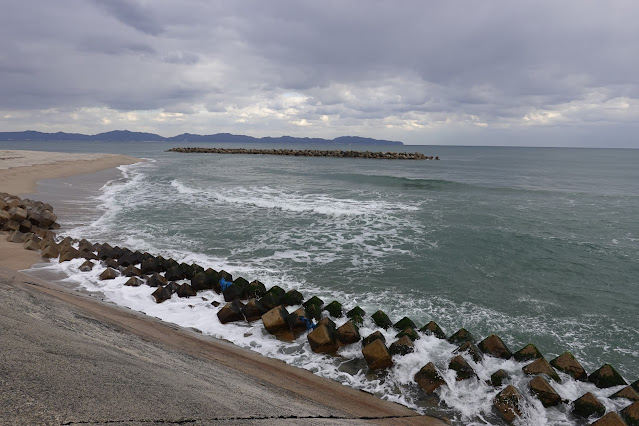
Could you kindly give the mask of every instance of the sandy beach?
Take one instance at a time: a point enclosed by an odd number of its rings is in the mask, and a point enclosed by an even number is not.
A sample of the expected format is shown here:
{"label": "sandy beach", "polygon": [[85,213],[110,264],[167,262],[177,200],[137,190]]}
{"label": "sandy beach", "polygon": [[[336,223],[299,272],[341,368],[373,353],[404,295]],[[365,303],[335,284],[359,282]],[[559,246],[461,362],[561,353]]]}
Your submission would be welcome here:
{"label": "sandy beach", "polygon": [[[446,424],[440,420],[420,415],[405,407],[353,389],[247,350],[103,301],[54,283],[35,278],[19,271],[41,260],[38,253],[24,250],[20,244],[9,243],[0,237],[0,337],[3,361],[0,365],[0,424],[103,424],[115,422],[125,424],[403,424]],[[32,194],[38,180],[93,172],[139,161],[132,157],[103,154],[72,154],[0,150],[0,191],[17,195]]]}

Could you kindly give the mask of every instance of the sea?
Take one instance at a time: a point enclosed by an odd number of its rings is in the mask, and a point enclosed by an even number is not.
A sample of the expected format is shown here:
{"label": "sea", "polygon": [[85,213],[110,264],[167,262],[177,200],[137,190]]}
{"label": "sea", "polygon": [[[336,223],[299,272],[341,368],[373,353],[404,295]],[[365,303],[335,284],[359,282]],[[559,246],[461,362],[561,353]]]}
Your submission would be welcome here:
{"label": "sea", "polygon": [[[495,332],[513,352],[533,342],[548,361],[569,350],[589,373],[610,362],[629,383],[639,379],[639,150],[551,148],[443,146],[262,146],[296,149],[342,149],[419,152],[440,157],[439,161],[395,160],[172,153],[167,148],[193,145],[157,142],[0,142],[0,148],[77,152],[109,152],[139,157],[146,161],[91,175],[43,181],[33,198],[53,203],[62,225],[59,234],[138,250],[231,273],[266,285],[299,290],[306,299],[316,295],[326,303],[337,300],[348,310],[359,305],[367,314],[360,332],[364,337],[378,329],[369,316],[381,308],[394,322],[407,315],[420,327],[433,319],[449,336],[464,326],[478,341]],[[28,272],[63,280],[65,284],[113,302],[235,344],[424,413],[449,418],[455,424],[504,424],[491,404],[499,390],[486,383],[494,371],[504,369],[524,396],[521,425],[574,425],[587,423],[572,416],[570,403],[547,409],[529,393],[521,362],[485,357],[480,363],[465,355],[478,377],[458,382],[448,365],[456,346],[432,336],[421,335],[412,354],[394,357],[394,366],[383,372],[368,371],[359,344],[343,346],[335,356],[312,353],[305,335],[289,343],[266,333],[260,322],[221,325],[212,302],[224,299],[210,290],[190,299],[174,298],[156,305],[149,287],[123,287],[124,277],[109,281],[98,281],[99,267],[88,273],[79,272],[80,260],[59,264],[54,262],[38,264]],[[631,402],[609,397],[621,388],[600,389],[561,373],[562,384],[551,384],[564,400],[572,401],[591,391],[611,410],[618,411]],[[448,384],[427,398],[412,378],[428,361],[436,364]],[[397,332],[381,330],[390,345]],[[235,147],[239,144],[200,144],[204,147]],[[339,327],[347,318],[334,319]]]}

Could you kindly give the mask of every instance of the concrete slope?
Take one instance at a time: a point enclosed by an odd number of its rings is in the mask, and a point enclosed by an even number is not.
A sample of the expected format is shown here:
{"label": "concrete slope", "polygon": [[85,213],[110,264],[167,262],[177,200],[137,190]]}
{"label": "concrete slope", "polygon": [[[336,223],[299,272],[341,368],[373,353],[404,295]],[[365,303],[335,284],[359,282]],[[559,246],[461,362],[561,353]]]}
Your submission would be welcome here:
{"label": "concrete slope", "polygon": [[308,372],[235,346],[149,317],[11,270],[0,267],[0,424],[220,424],[445,424],[437,419],[421,416],[404,407],[316,376]]}

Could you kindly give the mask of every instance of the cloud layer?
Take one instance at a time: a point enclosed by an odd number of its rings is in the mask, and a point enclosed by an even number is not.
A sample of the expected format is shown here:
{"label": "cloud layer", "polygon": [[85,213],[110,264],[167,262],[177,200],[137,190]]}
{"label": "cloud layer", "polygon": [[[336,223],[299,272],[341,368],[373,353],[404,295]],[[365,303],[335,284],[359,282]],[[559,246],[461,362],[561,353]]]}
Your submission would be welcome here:
{"label": "cloud layer", "polygon": [[285,134],[328,137],[350,134],[425,143],[639,146],[636,134],[639,117],[639,26],[635,23],[639,5],[634,1],[436,2],[253,1],[229,2],[120,0],[0,1],[0,130],[74,131],[92,133],[124,128],[163,134],[231,132],[275,136]]}

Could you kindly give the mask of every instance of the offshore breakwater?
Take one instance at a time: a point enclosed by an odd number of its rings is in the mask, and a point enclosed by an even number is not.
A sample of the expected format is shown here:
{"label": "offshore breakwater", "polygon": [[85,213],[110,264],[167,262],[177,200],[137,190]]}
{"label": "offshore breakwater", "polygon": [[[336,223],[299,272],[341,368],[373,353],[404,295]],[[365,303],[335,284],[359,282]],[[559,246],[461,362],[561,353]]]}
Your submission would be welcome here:
{"label": "offshore breakwater", "polygon": [[413,153],[397,152],[375,152],[347,150],[303,150],[281,149],[257,149],[235,148],[210,148],[188,147],[179,147],[169,149],[165,152],[194,153],[233,154],[258,155],[272,155],[285,156],[308,157],[358,158],[373,159],[404,160],[440,160],[439,156],[428,156],[422,153],[417,152]]}
{"label": "offshore breakwater", "polygon": [[[524,395],[531,394],[545,407],[563,406],[577,417],[593,420],[607,412],[603,418],[620,420],[619,415],[629,424],[635,424],[638,406],[636,393],[639,381],[630,385],[608,364],[588,375],[571,353],[565,353],[548,362],[533,344],[512,353],[497,335],[491,335],[479,341],[464,328],[449,336],[433,321],[420,328],[407,316],[394,323],[382,310],[368,316],[360,307],[345,312],[338,300],[327,303],[316,297],[306,298],[295,289],[287,292],[276,286],[267,290],[257,279],[252,281],[194,264],[189,265],[173,260],[103,244],[93,244],[85,240],[62,239],[52,232],[56,227],[50,206],[2,194],[2,229],[10,232],[8,239],[31,249],[39,249],[44,257],[51,257],[60,263],[75,262],[78,270],[87,273],[96,270],[101,281],[121,280],[125,286],[145,288],[156,303],[164,303],[175,295],[179,298],[195,298],[207,291],[222,295],[226,304],[213,301],[218,320],[222,323],[262,322],[265,330],[283,339],[304,335],[314,352],[334,355],[341,347],[358,346],[369,370],[383,374],[403,357],[418,352],[419,340],[440,339],[454,348],[443,364],[425,363],[412,380],[426,394],[443,392],[455,382],[479,380],[478,364],[488,361],[497,367],[489,380],[491,387],[500,391],[493,399],[496,412],[510,422],[524,412]],[[572,381],[588,382],[598,389],[612,389],[605,399],[634,402],[630,404],[620,402],[618,411],[589,391],[571,401],[563,398],[553,388]],[[526,364],[521,368],[524,374],[533,378],[522,385],[507,374],[513,360]],[[360,335],[364,321],[372,321],[380,330]],[[340,327],[335,326],[344,317],[348,319]],[[389,334],[394,341],[387,346]]]}

